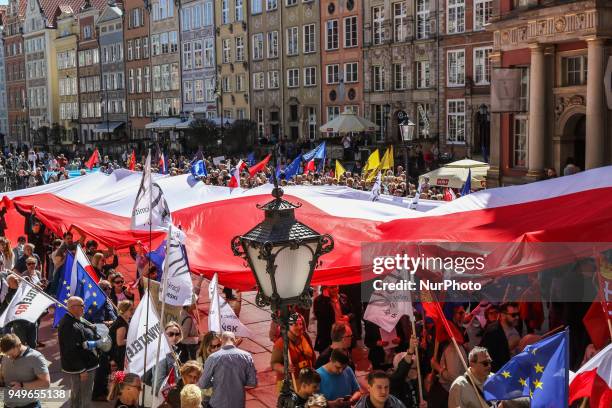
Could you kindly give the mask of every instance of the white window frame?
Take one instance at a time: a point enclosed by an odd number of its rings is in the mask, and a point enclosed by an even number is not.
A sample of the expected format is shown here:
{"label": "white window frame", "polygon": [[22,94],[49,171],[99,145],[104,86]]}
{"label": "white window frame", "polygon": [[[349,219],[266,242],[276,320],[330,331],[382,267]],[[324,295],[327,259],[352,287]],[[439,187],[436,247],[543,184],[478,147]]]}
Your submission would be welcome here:
{"label": "white window frame", "polygon": [[293,27],[286,28],[287,35],[287,39],[286,56],[294,56],[299,54],[299,29],[298,25]]}
{"label": "white window frame", "polygon": [[[473,79],[475,85],[489,85],[490,83],[491,65],[490,61],[489,56],[492,51],[492,47],[478,47],[473,49]],[[482,52],[483,53],[482,57],[478,56],[477,54]],[[479,82],[478,77],[482,75],[482,79]],[[479,65],[482,60],[482,66]],[[482,70],[482,72],[478,71]]]}
{"label": "white window frame", "polygon": [[267,72],[268,85],[268,89],[278,89],[280,86],[280,80],[279,71],[277,70],[272,70]]}
{"label": "white window frame", "polygon": [[378,45],[383,44],[385,40],[384,23],[384,5],[380,5],[372,7],[372,41],[373,45]]}
{"label": "white window frame", "polygon": [[222,41],[222,61],[225,65],[226,64],[231,62],[231,38],[224,38]]}
{"label": "white window frame", "polygon": [[[512,168],[527,168],[528,164],[528,155],[529,151],[528,147],[529,139],[529,129],[528,114],[518,114],[514,115],[512,125]],[[517,160],[517,152],[524,152],[524,164],[519,164]],[[522,149],[517,149],[517,141],[518,137],[524,138],[524,144]],[[520,133],[516,131],[520,128]]]}
{"label": "white window frame", "polygon": [[478,31],[485,30],[486,26],[491,18],[493,10],[493,0],[474,0],[473,19],[473,30]]}
{"label": "white window frame", "polygon": [[[385,92],[385,73],[384,66],[380,65],[372,65],[372,92]],[[376,78],[379,77],[378,85]]]}
{"label": "white window frame", "polygon": [[[317,85],[316,66],[312,66],[310,67],[305,67],[304,70],[304,87],[316,86]],[[309,80],[312,78],[312,81]]]}
{"label": "white window frame", "polygon": [[303,54],[316,53],[316,26],[313,22],[313,24],[308,24],[303,26]]}
{"label": "white window frame", "polygon": [[240,62],[244,61],[244,37],[240,36],[236,36],[235,39],[236,58],[236,62]]}
{"label": "white window frame", "polygon": [[465,32],[465,13],[466,9],[465,4],[465,0],[447,0],[446,18],[447,30],[447,34],[454,34],[461,33]]}
{"label": "white window frame", "polygon": [[343,23],[344,31],[344,48],[353,48],[358,46],[358,37],[359,39],[358,30],[359,30],[358,23],[358,16],[350,16],[343,19],[344,25]]}
{"label": "white window frame", "polygon": [[431,66],[430,61],[416,61],[416,89],[425,89],[430,88],[432,83],[431,80]]}
{"label": "white window frame", "polygon": [[[465,49],[455,49],[447,51],[447,87],[461,87],[465,86]],[[456,59],[457,65],[454,69],[451,65]],[[462,65],[458,64],[462,61]]]}
{"label": "white window frame", "polygon": [[[326,65],[326,84],[330,85],[339,83],[339,64],[330,64]],[[330,79],[330,70],[332,71],[331,74],[331,82]],[[335,66],[335,72],[333,72]],[[335,81],[334,79],[335,76]]]}
{"label": "white window frame", "polygon": [[[465,99],[447,99],[446,120],[446,144],[466,144],[466,108]],[[453,122],[456,127],[454,137],[451,139],[451,122]],[[463,131],[463,140],[459,140],[460,131]],[[463,107],[462,112],[456,112],[459,106]],[[453,111],[451,113],[451,107],[454,106]],[[459,129],[459,125],[462,125],[462,129]],[[455,118],[457,119],[450,119]]]}
{"label": "white window frame", "polygon": [[332,50],[337,50],[339,47],[339,23],[338,19],[331,19],[326,21],[325,28],[325,49],[329,51]]}
{"label": "white window frame", "polygon": [[278,58],[279,54],[278,52],[279,44],[278,31],[271,31],[267,33],[268,46],[267,49],[267,58]]}
{"label": "white window frame", "polygon": [[[359,75],[358,62],[349,62],[344,64],[344,83],[358,83],[359,81]],[[349,73],[351,74],[349,77]]]}
{"label": "white window frame", "polygon": [[[263,33],[255,33],[257,34],[253,34],[252,40],[253,48],[253,60],[262,60],[264,57],[264,37]],[[261,55],[256,55],[256,51],[257,51],[260,50]]]}
{"label": "white window frame", "polygon": [[[406,1],[401,1],[393,3],[393,34],[395,42],[401,42],[405,41],[408,37],[407,21],[408,17],[407,12],[408,6]],[[401,13],[397,14],[398,7]]]}
{"label": "white window frame", "polygon": [[264,72],[257,72],[253,73],[253,89],[256,90],[263,90],[265,86],[265,81]]}
{"label": "white window frame", "polygon": [[[408,71],[406,63],[393,63],[393,76],[394,76],[393,80],[394,90],[406,90],[408,87]],[[399,73],[399,81],[400,83],[398,87],[398,67],[400,68]]]}
{"label": "white window frame", "polygon": [[287,87],[290,88],[295,88],[299,87],[299,68],[289,68],[291,69],[287,69]]}
{"label": "white window frame", "polygon": [[430,15],[430,0],[416,0],[416,27],[415,31],[416,39],[427,39],[431,36]]}
{"label": "white window frame", "polygon": [[[221,23],[222,25],[229,24],[230,22],[230,11],[229,0],[221,0]],[[168,0],[171,1],[173,0]]]}
{"label": "white window frame", "polygon": [[244,19],[243,6],[243,0],[235,0],[234,11],[235,9],[234,17],[235,15],[235,21],[243,21]]}

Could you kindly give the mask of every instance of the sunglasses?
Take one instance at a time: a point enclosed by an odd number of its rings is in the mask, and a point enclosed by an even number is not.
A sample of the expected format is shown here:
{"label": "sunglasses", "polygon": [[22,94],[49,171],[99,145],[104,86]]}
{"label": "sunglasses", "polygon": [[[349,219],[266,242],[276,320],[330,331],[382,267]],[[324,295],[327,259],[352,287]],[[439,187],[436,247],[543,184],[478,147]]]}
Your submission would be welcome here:
{"label": "sunglasses", "polygon": [[122,280],[120,281],[114,281],[114,284],[122,284],[125,282]]}
{"label": "sunglasses", "polygon": [[209,347],[212,349],[216,349],[221,347],[221,344],[219,343],[215,344],[211,344]]}
{"label": "sunglasses", "polygon": [[28,266],[33,265],[35,265],[37,264],[33,262],[29,262],[25,264]]}
{"label": "sunglasses", "polygon": [[180,333],[178,332],[167,332],[166,335],[168,337],[176,337],[180,336]]}
{"label": "sunglasses", "polygon": [[487,360],[478,362],[477,363],[482,365],[484,367],[489,367],[491,364],[491,360]]}

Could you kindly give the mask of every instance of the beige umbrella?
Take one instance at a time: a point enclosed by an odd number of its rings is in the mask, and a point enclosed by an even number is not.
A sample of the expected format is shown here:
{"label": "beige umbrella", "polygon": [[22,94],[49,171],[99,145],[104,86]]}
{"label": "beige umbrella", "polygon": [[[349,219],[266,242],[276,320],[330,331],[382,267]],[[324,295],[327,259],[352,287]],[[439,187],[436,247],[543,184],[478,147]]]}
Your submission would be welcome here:
{"label": "beige umbrella", "polygon": [[380,128],[376,124],[351,112],[343,112],[337,117],[320,127],[320,131],[326,133],[354,133],[374,131]]}
{"label": "beige umbrella", "polygon": [[487,172],[489,168],[489,164],[469,159],[465,159],[446,164],[442,167],[424,174],[419,177],[419,183],[424,182],[426,177],[428,179],[427,183],[431,186],[449,187],[459,189],[463,187],[471,170],[471,185],[472,189],[480,189],[486,187],[486,180]]}

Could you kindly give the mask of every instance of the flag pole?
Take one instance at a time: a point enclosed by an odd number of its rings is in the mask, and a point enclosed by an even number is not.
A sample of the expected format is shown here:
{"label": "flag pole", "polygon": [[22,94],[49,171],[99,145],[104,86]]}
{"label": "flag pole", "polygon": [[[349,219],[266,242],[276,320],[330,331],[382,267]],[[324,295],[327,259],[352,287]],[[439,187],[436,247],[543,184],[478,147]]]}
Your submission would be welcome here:
{"label": "flag pole", "polygon": [[[149,171],[148,180],[148,205],[149,210],[148,214],[149,234],[149,249],[152,249],[152,178],[150,168],[150,160],[151,150],[149,147],[148,152],[147,159],[145,159],[145,165],[143,169],[143,178],[145,177],[147,170],[147,162]],[[148,301],[146,307],[145,333],[148,333],[149,327],[149,323],[150,301]],[[143,373],[146,373],[148,342],[145,342],[144,347]],[[147,281],[147,291],[150,297],[150,279],[148,276]],[[142,405],[145,406],[145,394],[143,391],[142,396]],[[147,272],[150,270],[151,264],[150,256],[148,258],[148,265]],[[161,321],[163,326],[163,318]],[[156,372],[152,373],[156,376]],[[152,392],[152,396],[154,392],[153,388]]]}
{"label": "flag pole", "polygon": [[[68,307],[58,300],[53,297],[49,295],[39,286],[14,273],[12,273],[8,276],[14,276],[19,280],[26,283],[26,284],[35,289],[44,296],[55,303],[56,305],[61,307],[67,310],[68,312]],[[81,319],[86,322],[92,325],[92,323],[82,317]]]}
{"label": "flag pole", "polygon": [[[165,304],[166,306],[165,298],[167,290],[169,251],[171,246],[172,238],[171,239],[172,229],[172,224],[170,224],[168,230],[166,245],[166,251],[163,268],[163,282],[162,286],[161,307],[161,319],[162,325],[164,322]],[[159,355],[161,348],[162,336],[165,334],[161,334],[158,339],[157,350],[157,357],[155,367],[155,373],[153,383],[152,394],[154,397],[158,382],[158,378],[157,371],[159,363]],[[148,279],[148,283],[150,283],[150,279]]]}
{"label": "flag pole", "polygon": [[41,294],[54,302],[55,304],[60,306],[67,310],[68,310],[68,308],[58,300],[44,292],[44,290],[39,286],[14,273],[10,273],[9,276],[12,276],[16,278],[21,282],[25,282],[26,284],[40,292]]}
{"label": "flag pole", "polygon": [[[420,366],[419,352],[418,350],[419,348],[418,339],[416,336],[416,328],[414,315],[410,317],[412,329],[412,334],[417,340],[417,344],[415,348],[415,352],[416,364],[417,372],[418,386],[420,401],[423,402],[424,400],[423,396],[422,377]],[[423,326],[425,323],[424,318],[423,320]]]}

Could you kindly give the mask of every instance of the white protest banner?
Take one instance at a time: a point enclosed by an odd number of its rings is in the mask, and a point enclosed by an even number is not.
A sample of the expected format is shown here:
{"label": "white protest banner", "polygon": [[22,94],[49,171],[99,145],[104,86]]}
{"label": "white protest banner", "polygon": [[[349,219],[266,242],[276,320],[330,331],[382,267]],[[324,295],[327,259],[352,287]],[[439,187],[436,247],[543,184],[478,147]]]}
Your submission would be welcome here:
{"label": "white protest banner", "polygon": [[225,160],[225,156],[216,156],[218,157],[213,157],[213,163],[216,167],[217,166],[224,160]]}
{"label": "white protest banner", "polygon": [[[163,329],[155,308],[152,304],[148,292],[142,298],[131,319],[128,331],[126,343],[126,348],[127,372],[138,374],[142,377],[144,373],[156,365],[158,361],[162,361],[166,359],[166,355],[171,352],[171,348],[165,337]],[[161,335],[161,345],[159,353],[156,353],[156,348]],[[147,306],[149,308],[148,321],[147,325]],[[145,344],[147,349],[145,365]]]}
{"label": "white protest banner", "polygon": [[170,224],[168,231],[166,250],[166,256],[164,262],[164,266],[163,279],[165,283],[164,290],[164,302],[169,305],[178,306],[186,306],[192,304],[193,292],[193,284],[183,244],[186,235],[179,229]]}
{"label": "white protest banner", "polygon": [[[392,332],[400,318],[404,315],[408,315],[414,321],[414,315],[410,293],[410,291],[401,291],[403,292],[392,291],[388,290],[375,290],[372,294],[369,302],[364,314],[363,319],[372,322],[387,332]],[[406,274],[396,270],[388,275],[382,280],[383,284],[395,283],[404,280]],[[382,287],[388,288],[389,284]]]}
{"label": "white protest banner", "polygon": [[36,322],[43,312],[55,303],[53,300],[33,287],[25,283],[20,284],[10,303],[0,317],[0,328],[11,322],[17,320],[25,320],[33,323]]}
{"label": "white protest banner", "polygon": [[237,337],[252,337],[252,333],[250,331],[238,318],[229,304],[224,300],[220,299],[218,292],[218,281],[217,274],[215,274],[209,286],[210,310],[209,309],[208,326],[209,330],[218,333],[225,331],[233,332]]}
{"label": "white protest banner", "polygon": [[149,151],[143,171],[141,183],[134,203],[131,220],[131,230],[164,229],[171,221],[170,211],[161,189],[156,183],[153,183],[151,171],[151,152]]}

